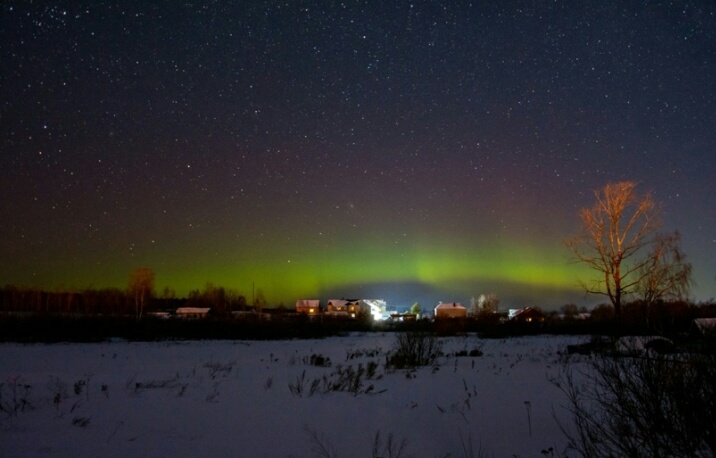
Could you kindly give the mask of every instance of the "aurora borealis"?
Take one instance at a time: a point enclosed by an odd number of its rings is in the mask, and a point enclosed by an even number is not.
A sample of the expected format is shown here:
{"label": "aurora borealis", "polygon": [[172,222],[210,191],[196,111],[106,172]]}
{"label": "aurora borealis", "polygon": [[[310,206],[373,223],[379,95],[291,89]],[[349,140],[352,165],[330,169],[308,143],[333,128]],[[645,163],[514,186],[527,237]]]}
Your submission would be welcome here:
{"label": "aurora borealis", "polygon": [[578,230],[577,211],[593,202],[592,191],[610,181],[633,180],[663,204],[664,230],[678,230],[695,274],[694,300],[716,297],[716,6],[710,2],[481,2],[152,2],[4,2],[1,7],[0,204],[0,283],[47,288],[124,287],[133,268],[147,266],[156,272],[158,290],[170,286],[181,296],[210,282],[248,294],[259,288],[271,304],[291,304],[300,298],[381,297],[399,305],[468,300],[483,293],[496,293],[504,306],[537,305],[552,309],[567,303],[592,304],[576,286],[586,270],[572,263],[562,241]]}

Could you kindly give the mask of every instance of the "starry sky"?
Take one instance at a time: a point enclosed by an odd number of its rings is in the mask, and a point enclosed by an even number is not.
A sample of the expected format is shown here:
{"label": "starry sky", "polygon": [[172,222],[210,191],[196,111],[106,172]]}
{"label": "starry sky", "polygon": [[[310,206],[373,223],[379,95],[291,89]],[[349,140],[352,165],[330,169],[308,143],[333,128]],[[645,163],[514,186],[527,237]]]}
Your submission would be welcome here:
{"label": "starry sky", "polygon": [[571,261],[563,240],[579,232],[578,210],[593,203],[593,190],[613,181],[632,180],[663,204],[664,230],[678,230],[695,274],[694,300],[716,297],[716,4],[710,2],[615,1],[611,2],[529,1],[472,2],[452,1],[326,1],[156,2],[99,0],[89,2],[5,1],[0,10],[0,283],[47,288],[125,287],[132,269],[148,266],[156,272],[158,290],[168,286],[181,296],[210,282],[250,296],[260,290],[271,305],[307,298],[380,297],[394,305],[433,304],[440,300],[469,303],[471,297],[496,292],[503,307],[594,304],[577,286],[589,273]]}

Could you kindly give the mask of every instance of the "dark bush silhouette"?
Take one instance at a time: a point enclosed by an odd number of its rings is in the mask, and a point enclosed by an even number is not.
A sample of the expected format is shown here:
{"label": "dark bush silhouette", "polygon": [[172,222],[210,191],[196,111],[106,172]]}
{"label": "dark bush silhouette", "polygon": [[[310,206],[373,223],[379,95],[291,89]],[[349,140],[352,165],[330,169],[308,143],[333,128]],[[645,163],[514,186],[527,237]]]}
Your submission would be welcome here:
{"label": "dark bush silhouette", "polygon": [[595,353],[589,357],[586,370],[578,371],[568,368],[560,379],[555,382],[567,396],[569,409],[574,419],[573,428],[562,425],[571,449],[584,457],[664,457],[668,456],[711,457],[716,454],[716,356],[713,352],[686,354],[682,353],[660,354],[648,351],[641,354],[626,356],[611,356],[606,353]]}
{"label": "dark bush silhouette", "polygon": [[388,367],[399,369],[433,365],[441,353],[442,347],[442,342],[435,336],[431,334],[423,332],[405,332],[396,334],[395,347],[390,353],[387,358]]}

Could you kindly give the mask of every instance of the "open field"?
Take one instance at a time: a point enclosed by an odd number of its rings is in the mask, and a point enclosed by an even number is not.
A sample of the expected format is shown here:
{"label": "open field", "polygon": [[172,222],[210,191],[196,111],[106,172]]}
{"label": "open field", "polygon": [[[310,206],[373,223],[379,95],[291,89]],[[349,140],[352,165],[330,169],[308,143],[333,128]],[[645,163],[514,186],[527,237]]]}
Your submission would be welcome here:
{"label": "open field", "polygon": [[[320,456],[350,457],[369,456],[377,436],[384,449],[392,436],[394,447],[405,439],[404,457],[469,456],[470,445],[476,457],[481,449],[485,456],[541,456],[550,447],[561,452],[565,442],[554,416],[567,419],[561,406],[563,393],[548,380],[561,371],[560,353],[568,343],[585,341],[584,337],[537,336],[485,341],[474,336],[442,338],[443,354],[436,366],[410,370],[385,370],[386,353],[395,345],[395,335],[378,333],[315,340],[131,343],[123,341],[88,344],[21,345],[4,343],[0,348],[0,377],[4,410],[0,427],[0,456],[104,457],[285,456],[305,457]],[[482,356],[469,357],[470,350],[482,349]]]}

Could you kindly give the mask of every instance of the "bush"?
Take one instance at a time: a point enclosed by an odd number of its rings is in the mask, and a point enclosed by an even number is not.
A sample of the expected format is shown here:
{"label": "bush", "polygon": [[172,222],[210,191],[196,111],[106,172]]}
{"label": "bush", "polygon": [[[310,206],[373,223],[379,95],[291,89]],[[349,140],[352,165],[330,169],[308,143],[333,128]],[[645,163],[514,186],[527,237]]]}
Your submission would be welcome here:
{"label": "bush", "polygon": [[331,365],[331,359],[320,354],[312,354],[309,361],[310,365],[318,367],[330,367]]}
{"label": "bush", "polygon": [[365,381],[382,378],[377,372],[378,364],[372,361],[365,366],[359,363],[356,370],[350,365],[346,366],[338,365],[335,370],[330,376],[326,375],[308,380],[305,369],[299,378],[298,376],[295,383],[289,383],[289,389],[294,396],[301,397],[310,397],[316,394],[327,394],[333,392],[347,392],[356,396],[360,394],[379,394],[386,390],[376,391],[374,384],[365,385]]}
{"label": "bush", "polygon": [[469,352],[469,356],[472,357],[478,357],[483,356],[483,353],[481,349],[475,348]]}
{"label": "bush", "polygon": [[442,347],[442,343],[436,336],[422,332],[406,332],[397,334],[394,349],[389,354],[387,358],[387,366],[397,369],[410,368],[433,365],[441,354]]}
{"label": "bush", "polygon": [[642,457],[686,456],[697,457],[714,456],[716,452],[716,356],[712,354],[681,354],[659,355],[647,354],[635,357],[615,356],[599,353],[589,357],[586,371],[576,373],[568,368],[556,383],[567,396],[569,409],[574,419],[574,428],[562,428],[568,439],[569,447],[583,457],[610,457],[619,456]]}

